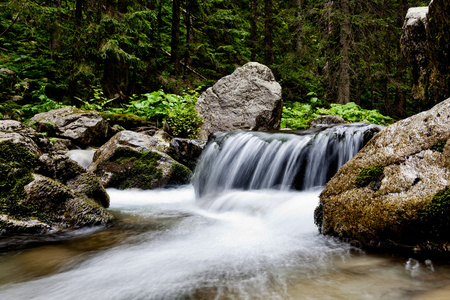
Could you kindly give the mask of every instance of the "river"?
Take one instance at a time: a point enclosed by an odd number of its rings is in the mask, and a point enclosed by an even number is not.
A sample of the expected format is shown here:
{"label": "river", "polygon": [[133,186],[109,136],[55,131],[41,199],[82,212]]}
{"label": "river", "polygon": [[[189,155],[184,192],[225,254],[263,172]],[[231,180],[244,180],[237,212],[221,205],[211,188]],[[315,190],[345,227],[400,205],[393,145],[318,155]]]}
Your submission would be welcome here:
{"label": "river", "polygon": [[[261,159],[253,159],[252,166],[243,167],[240,158],[248,155],[241,151],[258,152],[250,157],[271,157],[266,163],[277,161],[277,154],[290,157],[291,138],[281,138],[282,143],[271,144],[273,139],[256,134],[259,139],[270,140],[267,145],[254,140],[254,136],[237,136],[223,138],[204,152],[212,159],[202,158],[199,168],[209,176],[196,175],[193,185],[161,190],[108,190],[111,200],[110,210],[118,220],[110,227],[84,229],[53,237],[39,238],[27,236],[15,237],[17,244],[29,243],[26,247],[5,247],[12,244],[11,238],[0,240],[0,249],[4,249],[0,256],[0,300],[31,299],[218,299],[450,299],[450,267],[447,263],[420,256],[368,253],[332,238],[320,235],[313,221],[313,212],[319,201],[318,196],[323,187],[310,186],[301,192],[288,187],[296,183],[283,177],[293,175],[285,170],[290,162],[298,162],[302,159],[287,158],[281,171],[276,166],[260,171]],[[226,150],[227,144],[236,145],[234,138],[243,140],[241,146]],[[242,173],[232,175],[238,166],[248,174],[242,178]],[[316,182],[309,177],[301,183]],[[225,172],[229,176],[221,177],[216,172]],[[257,150],[256,143],[266,148]],[[254,182],[267,182],[263,186]],[[308,174],[308,168],[302,168]]]}

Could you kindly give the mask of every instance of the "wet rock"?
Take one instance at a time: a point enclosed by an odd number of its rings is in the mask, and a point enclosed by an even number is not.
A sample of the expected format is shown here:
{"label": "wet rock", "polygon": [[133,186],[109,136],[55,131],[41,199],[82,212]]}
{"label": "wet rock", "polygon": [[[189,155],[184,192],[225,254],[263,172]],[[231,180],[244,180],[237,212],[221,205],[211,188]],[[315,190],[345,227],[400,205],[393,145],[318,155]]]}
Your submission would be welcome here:
{"label": "wet rock", "polygon": [[196,108],[203,121],[199,135],[200,140],[207,140],[209,135],[215,132],[225,132],[239,129],[258,130],[268,130],[279,129],[282,110],[281,87],[275,80],[273,73],[269,68],[261,64],[255,62],[251,62],[235,70],[231,75],[225,76],[200,96],[196,104]]}
{"label": "wet rock", "polygon": [[54,226],[65,228],[70,227],[77,227],[99,225],[105,225],[113,219],[112,215],[92,199],[85,197],[66,186],[56,181],[41,175],[33,174],[33,181],[25,186],[26,195],[25,199],[21,200],[22,205],[34,206],[47,221]]}
{"label": "wet rock", "polygon": [[45,154],[38,158],[42,166],[37,170],[41,174],[43,174],[50,178],[54,179],[72,189],[73,191],[93,200],[105,208],[109,207],[109,197],[98,178],[93,174],[65,155],[55,155]]}
{"label": "wet rock", "polygon": [[311,121],[311,126],[324,125],[341,124],[345,124],[345,120],[342,117],[333,115],[323,115],[315,118]]}
{"label": "wet rock", "polygon": [[93,161],[87,169],[99,177],[102,184],[106,187],[113,187],[121,189],[132,188],[149,189],[165,187],[174,184],[183,184],[189,182],[191,174],[190,170],[176,161],[164,152],[169,148],[166,142],[154,137],[143,134],[130,131],[123,131],[118,133],[109,141],[95,152]]}
{"label": "wet rock", "polygon": [[191,170],[194,170],[198,160],[206,146],[206,141],[186,139],[180,138],[174,138],[171,142],[171,148],[169,153],[171,157],[172,157],[179,162],[186,166]]}
{"label": "wet rock", "polygon": [[16,132],[0,132],[0,136],[5,135],[6,139],[0,139],[0,232],[4,234],[27,233],[42,233],[52,230],[58,230],[69,227],[76,227],[96,225],[102,225],[109,222],[114,218],[102,206],[109,206],[109,198],[99,181],[93,174],[88,172],[83,168],[63,155],[55,156],[48,154],[41,155],[41,151],[32,140]]}
{"label": "wet rock", "polygon": [[[358,240],[364,245],[391,243],[405,243],[414,245],[427,239],[439,241],[450,237],[447,230],[450,225],[450,193],[445,192],[450,183],[450,144],[448,140],[450,136],[450,98],[429,110],[398,122],[386,128],[376,135],[355,157],[345,164],[329,182],[319,197],[323,212],[323,219],[315,221],[320,224],[323,233],[351,240]],[[435,228],[448,228],[443,231]]]}
{"label": "wet rock", "polygon": [[67,107],[38,114],[30,119],[30,124],[35,124],[40,132],[47,132],[48,136],[67,138],[72,140],[76,143],[83,146],[94,145],[100,145],[108,140],[112,132],[112,130],[107,121],[102,118],[97,112],[80,110],[72,107]]}

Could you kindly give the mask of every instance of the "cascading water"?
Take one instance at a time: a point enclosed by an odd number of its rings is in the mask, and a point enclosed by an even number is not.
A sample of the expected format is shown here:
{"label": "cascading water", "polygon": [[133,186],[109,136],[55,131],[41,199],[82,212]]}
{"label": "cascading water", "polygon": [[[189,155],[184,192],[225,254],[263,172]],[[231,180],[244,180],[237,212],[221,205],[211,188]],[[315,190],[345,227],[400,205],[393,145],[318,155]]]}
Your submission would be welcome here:
{"label": "cascading water", "polygon": [[374,125],[360,123],[356,124],[316,128],[315,131],[303,131],[301,135],[284,133],[247,132],[240,131],[222,134],[209,144],[203,154],[194,179],[194,184],[198,196],[217,193],[224,190],[237,189],[249,190],[262,189],[272,189],[283,190],[296,189],[303,190],[324,185],[337,171],[340,167],[357,153],[363,145],[379,128]]}
{"label": "cascading water", "polygon": [[[111,198],[111,210],[119,219],[113,226],[102,230],[78,231],[76,236],[68,240],[0,255],[0,300],[33,299],[57,300],[84,299],[157,299],[265,299],[410,299],[415,295],[421,295],[438,286],[450,285],[449,269],[414,260],[395,261],[390,257],[371,256],[357,251],[353,253],[349,245],[319,235],[313,221],[313,213],[321,189],[312,187],[323,184],[332,173],[362,146],[364,125],[353,127],[336,127],[318,132],[307,132],[302,136],[294,135],[238,132],[224,135],[209,145],[196,172],[195,187],[200,190],[201,198],[196,197],[193,186],[189,185],[175,189],[145,191],[133,190],[107,190]],[[291,190],[295,186],[308,187],[307,191]]]}

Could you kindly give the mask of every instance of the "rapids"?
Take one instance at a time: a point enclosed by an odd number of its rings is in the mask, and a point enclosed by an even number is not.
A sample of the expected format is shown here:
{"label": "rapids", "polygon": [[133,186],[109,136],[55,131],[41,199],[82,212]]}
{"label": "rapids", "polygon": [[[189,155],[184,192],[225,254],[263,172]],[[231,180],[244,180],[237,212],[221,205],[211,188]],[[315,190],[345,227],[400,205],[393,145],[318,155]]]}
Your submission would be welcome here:
{"label": "rapids", "polygon": [[[210,144],[199,165],[193,185],[161,190],[107,190],[111,198],[110,211],[119,219],[113,226],[75,231],[62,239],[46,240],[21,249],[0,251],[0,300],[33,299],[270,299],[439,299],[450,295],[450,268],[445,264],[425,259],[366,253],[342,242],[320,235],[313,222],[313,213],[324,181],[309,180],[311,172],[326,181],[329,172],[314,172],[318,166],[309,166],[312,147],[317,147],[327,159],[313,158],[314,163],[322,162],[319,168],[335,168],[356,153],[362,145],[360,132],[349,128],[300,136],[271,135],[264,133],[234,133],[230,136],[225,135]],[[299,182],[309,189],[301,191],[291,189]],[[344,147],[349,154],[331,154]],[[350,144],[343,147],[333,141],[340,141]],[[0,250],[6,244],[6,240],[0,240]],[[275,161],[283,163],[283,168],[276,167]],[[335,149],[330,152],[324,143]],[[241,146],[236,145],[241,138]]]}

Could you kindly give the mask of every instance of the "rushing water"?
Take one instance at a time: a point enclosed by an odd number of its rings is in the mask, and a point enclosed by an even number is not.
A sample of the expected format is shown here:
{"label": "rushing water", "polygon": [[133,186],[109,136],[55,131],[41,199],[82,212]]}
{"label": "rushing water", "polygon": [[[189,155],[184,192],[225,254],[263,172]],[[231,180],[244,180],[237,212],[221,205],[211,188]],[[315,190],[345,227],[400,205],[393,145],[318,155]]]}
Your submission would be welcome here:
{"label": "rushing water", "polygon": [[[313,223],[313,214],[321,188],[312,188],[306,191],[292,191],[279,184],[252,188],[247,185],[218,185],[217,192],[209,185],[203,198],[199,198],[191,185],[173,189],[148,191],[128,190],[107,190],[111,197],[111,211],[119,221],[109,228],[90,229],[68,233],[64,240],[56,238],[18,250],[9,250],[0,255],[0,299],[189,299],[447,299],[450,295],[450,268],[441,262],[397,256],[367,254],[348,245],[320,235]],[[237,159],[233,155],[230,162],[221,169],[217,167],[210,169],[212,179],[217,171],[233,169],[232,161]],[[0,249],[6,249],[9,239],[0,240]],[[215,163],[223,163],[223,159],[216,159]],[[220,153],[214,152],[215,157],[221,157]]]}

